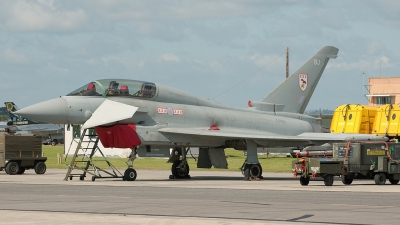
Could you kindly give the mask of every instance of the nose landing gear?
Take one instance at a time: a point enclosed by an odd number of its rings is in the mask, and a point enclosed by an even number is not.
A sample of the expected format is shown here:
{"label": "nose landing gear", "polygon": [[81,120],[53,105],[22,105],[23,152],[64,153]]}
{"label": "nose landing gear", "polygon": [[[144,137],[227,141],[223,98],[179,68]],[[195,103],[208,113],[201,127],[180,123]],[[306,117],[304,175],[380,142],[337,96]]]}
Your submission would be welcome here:
{"label": "nose landing gear", "polygon": [[130,159],[125,163],[128,165],[128,168],[125,170],[123,178],[124,181],[134,181],[137,177],[137,173],[135,169],[133,169],[133,163],[136,158],[137,152],[137,148],[135,146],[135,148],[130,150],[132,151],[128,158]]}

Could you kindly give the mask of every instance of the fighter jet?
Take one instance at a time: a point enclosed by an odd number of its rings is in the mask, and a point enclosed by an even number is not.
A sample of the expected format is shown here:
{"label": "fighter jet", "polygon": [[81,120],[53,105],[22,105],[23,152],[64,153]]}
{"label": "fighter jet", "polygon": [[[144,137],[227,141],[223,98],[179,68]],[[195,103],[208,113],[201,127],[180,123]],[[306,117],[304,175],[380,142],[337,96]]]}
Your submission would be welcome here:
{"label": "fighter jet", "polygon": [[54,124],[49,124],[41,122],[31,120],[27,118],[20,116],[14,114],[14,112],[18,110],[18,107],[12,102],[5,102],[5,104],[7,111],[6,113],[10,118],[12,120],[7,122],[7,127],[3,128],[8,128],[7,130],[13,133],[18,134],[34,134],[41,135],[44,139],[43,143],[48,144],[55,145],[59,143],[63,143],[64,135],[64,130],[63,126],[58,125]]}
{"label": "fighter jet", "polygon": [[38,124],[43,122],[34,121],[24,117],[20,116],[14,114],[14,112],[18,110],[18,108],[15,104],[14,102],[4,102],[4,103],[6,107],[6,115],[9,116],[14,125],[19,125]]}
{"label": "fighter jet", "polygon": [[[330,134],[328,130],[316,123],[316,118],[302,114],[307,105],[330,58],[337,58],[338,49],[331,46],[325,46],[267,96],[260,101],[248,101],[248,108],[237,108],[217,103],[173,88],[150,82],[122,79],[106,79],[93,81],[62,97],[42,102],[17,111],[16,114],[37,120],[59,124],[83,124],[82,129],[94,127],[104,147],[129,147],[134,150],[136,146],[157,147],[169,147],[174,148],[171,158],[172,163],[172,172],[175,177],[184,178],[189,176],[189,167],[186,160],[187,151],[189,147],[200,147],[199,160],[204,162],[198,164],[211,164],[215,167],[227,167],[224,148],[233,148],[237,150],[247,150],[247,156],[243,169],[245,180],[262,178],[262,168],[257,157],[257,147],[294,146],[306,146],[335,141],[364,140],[383,140],[384,138],[371,135]],[[124,180],[136,180],[136,171],[132,168],[128,168],[124,175]]]}

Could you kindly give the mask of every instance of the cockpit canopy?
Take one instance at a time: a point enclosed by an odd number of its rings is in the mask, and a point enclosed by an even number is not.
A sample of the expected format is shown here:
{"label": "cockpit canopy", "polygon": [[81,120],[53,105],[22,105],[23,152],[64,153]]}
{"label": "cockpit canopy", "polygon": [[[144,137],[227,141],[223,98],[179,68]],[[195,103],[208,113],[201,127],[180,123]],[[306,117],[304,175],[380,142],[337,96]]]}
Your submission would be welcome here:
{"label": "cockpit canopy", "polygon": [[124,79],[103,79],[91,82],[66,95],[69,96],[97,96],[106,98],[111,97],[131,98],[170,103],[191,105],[204,106],[218,108],[226,108],[226,106],[214,102],[174,88],[148,82]]}
{"label": "cockpit canopy", "polygon": [[149,98],[154,98],[157,93],[157,89],[154,83],[133,80],[113,79],[106,79],[102,80],[99,80],[91,82],[66,95],[69,96],[104,96],[102,97],[111,96],[124,96],[128,97]]}

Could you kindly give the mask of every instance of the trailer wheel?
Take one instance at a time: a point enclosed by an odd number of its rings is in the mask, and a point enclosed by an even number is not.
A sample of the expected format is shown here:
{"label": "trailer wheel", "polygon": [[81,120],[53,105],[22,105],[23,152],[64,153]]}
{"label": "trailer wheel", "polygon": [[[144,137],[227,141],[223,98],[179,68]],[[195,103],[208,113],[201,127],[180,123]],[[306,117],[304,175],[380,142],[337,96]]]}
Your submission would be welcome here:
{"label": "trailer wheel", "polygon": [[23,174],[25,172],[26,168],[24,167],[20,167],[17,173],[18,174]]}
{"label": "trailer wheel", "polygon": [[375,173],[374,180],[377,185],[384,185],[386,181],[386,175],[383,173],[377,173],[376,175]]}
{"label": "trailer wheel", "polygon": [[334,181],[333,176],[334,175],[328,174],[324,176],[324,182],[325,186],[332,186]]}
{"label": "trailer wheel", "polygon": [[44,174],[46,171],[46,166],[44,162],[39,162],[35,165],[34,169],[37,175],[38,174]]}
{"label": "trailer wheel", "polygon": [[18,163],[14,162],[9,162],[8,164],[7,162],[6,171],[7,171],[9,175],[13,175],[17,174],[19,170],[19,166]]}
{"label": "trailer wheel", "polygon": [[303,186],[307,186],[309,183],[309,177],[300,177],[300,184]]}
{"label": "trailer wheel", "polygon": [[390,177],[389,178],[389,182],[394,185],[399,183],[399,180],[398,179],[394,179]]}
{"label": "trailer wheel", "polygon": [[343,184],[348,185],[350,185],[353,181],[353,177],[348,175],[342,175],[341,179]]}

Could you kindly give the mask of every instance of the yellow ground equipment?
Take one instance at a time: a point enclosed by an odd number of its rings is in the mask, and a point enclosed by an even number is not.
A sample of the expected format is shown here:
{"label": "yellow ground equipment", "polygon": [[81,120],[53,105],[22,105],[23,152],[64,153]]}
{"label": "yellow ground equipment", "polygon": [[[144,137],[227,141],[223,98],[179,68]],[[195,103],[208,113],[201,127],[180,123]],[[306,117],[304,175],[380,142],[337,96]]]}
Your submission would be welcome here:
{"label": "yellow ground equipment", "polygon": [[330,129],[331,133],[345,133],[366,134],[372,134],[373,126],[378,107],[374,106],[367,106],[359,104],[345,104],[336,108],[333,115],[331,124]]}
{"label": "yellow ground equipment", "polygon": [[398,137],[400,133],[400,106],[396,104],[387,104],[379,107],[375,118],[375,122],[373,127],[372,134],[376,134],[382,136],[394,137]]}

